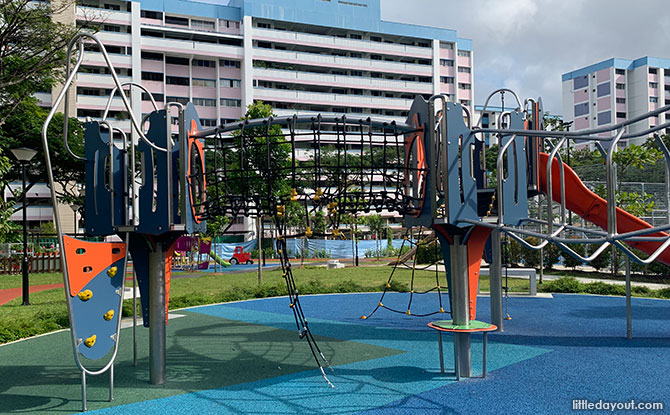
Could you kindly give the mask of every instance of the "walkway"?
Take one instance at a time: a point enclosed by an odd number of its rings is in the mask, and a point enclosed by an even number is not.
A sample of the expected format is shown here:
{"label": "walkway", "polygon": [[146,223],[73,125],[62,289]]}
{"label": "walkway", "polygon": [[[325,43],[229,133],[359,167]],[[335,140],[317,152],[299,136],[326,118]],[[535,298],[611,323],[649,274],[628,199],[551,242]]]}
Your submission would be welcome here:
{"label": "walkway", "polygon": [[[22,296],[22,287],[17,287],[19,288],[0,289],[0,306],[4,305],[14,299]],[[32,293],[63,287],[63,283],[58,284],[51,284],[31,286],[29,288],[29,292]]]}

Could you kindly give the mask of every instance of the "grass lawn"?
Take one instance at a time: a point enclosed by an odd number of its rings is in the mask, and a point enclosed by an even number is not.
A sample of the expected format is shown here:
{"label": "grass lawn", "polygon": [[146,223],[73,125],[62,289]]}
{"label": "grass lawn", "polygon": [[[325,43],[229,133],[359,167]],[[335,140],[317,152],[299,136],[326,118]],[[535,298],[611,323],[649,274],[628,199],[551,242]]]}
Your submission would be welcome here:
{"label": "grass lawn", "polygon": [[[280,270],[263,272],[263,284],[259,286],[256,272],[229,274],[218,274],[204,273],[200,276],[185,278],[172,278],[170,292],[170,309],[199,305],[263,297],[286,295],[286,287]],[[67,327],[69,324],[63,289],[59,288],[30,294],[31,306],[22,306],[20,297],[0,307],[0,343],[3,343]],[[368,266],[343,268],[330,270],[308,265],[304,268],[294,268],[293,272],[299,291],[304,294],[343,292],[366,292],[383,290],[392,270],[390,266],[372,267]],[[436,287],[436,275],[434,271],[416,270],[413,288],[417,291],[424,291]],[[393,275],[392,288],[399,291],[409,291],[411,287],[411,270],[398,268]],[[51,284],[62,282],[62,274],[30,274],[31,285]],[[2,275],[0,279],[0,289],[21,287],[21,275]],[[528,291],[528,281],[510,278],[510,287],[512,291]],[[132,302],[128,299],[124,305],[124,315],[129,315],[132,311]],[[481,279],[480,286],[482,291],[489,291],[488,277]],[[442,272],[439,276],[441,286],[446,286],[445,276]]]}

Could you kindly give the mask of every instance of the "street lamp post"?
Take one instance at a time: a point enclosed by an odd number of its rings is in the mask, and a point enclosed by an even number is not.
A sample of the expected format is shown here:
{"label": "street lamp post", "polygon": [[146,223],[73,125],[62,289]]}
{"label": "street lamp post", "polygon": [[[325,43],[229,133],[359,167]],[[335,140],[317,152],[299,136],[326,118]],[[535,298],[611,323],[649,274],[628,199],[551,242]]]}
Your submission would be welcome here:
{"label": "street lamp post", "polygon": [[21,163],[22,169],[22,207],[23,215],[22,219],[23,225],[23,250],[22,273],[22,289],[23,305],[30,305],[29,300],[28,254],[27,253],[27,217],[26,194],[26,168],[31,159],[36,155],[37,151],[24,147],[13,149],[10,150],[16,159]]}

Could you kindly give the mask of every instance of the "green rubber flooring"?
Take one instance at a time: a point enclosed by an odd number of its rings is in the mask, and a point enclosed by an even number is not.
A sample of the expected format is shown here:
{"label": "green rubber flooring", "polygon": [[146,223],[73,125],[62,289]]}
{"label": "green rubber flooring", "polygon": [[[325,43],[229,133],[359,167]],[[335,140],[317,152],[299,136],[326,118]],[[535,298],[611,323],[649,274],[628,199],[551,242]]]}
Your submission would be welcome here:
{"label": "green rubber flooring", "polygon": [[[149,385],[148,329],[138,326],[138,367],[132,367],[132,328],[122,329],[119,353],[115,367],[115,402],[107,402],[109,391],[109,375],[87,376],[89,408],[95,409],[199,391],[270,378],[302,371],[315,371],[314,360],[304,341],[298,338],[297,332],[224,319],[186,311],[179,311],[185,317],[170,319],[167,329],[167,363],[170,368],[166,386]],[[69,330],[0,347],[0,413],[29,413],[60,414],[78,412],[81,408],[80,372],[75,367]],[[320,346],[334,366],[398,354],[400,351],[377,346],[325,337],[317,337]]]}

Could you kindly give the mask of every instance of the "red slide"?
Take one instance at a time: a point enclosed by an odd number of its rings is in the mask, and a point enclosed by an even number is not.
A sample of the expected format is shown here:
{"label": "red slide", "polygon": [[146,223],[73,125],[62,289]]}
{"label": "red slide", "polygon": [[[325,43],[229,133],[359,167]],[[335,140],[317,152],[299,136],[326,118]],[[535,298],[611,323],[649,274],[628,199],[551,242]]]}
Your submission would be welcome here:
{"label": "red slide", "polygon": [[[607,201],[594,193],[586,187],[574,171],[568,166],[564,164],[564,172],[566,207],[584,219],[602,228],[607,230]],[[652,228],[650,224],[629,213],[622,209],[617,207],[616,213],[618,233],[623,233]],[[558,160],[554,159],[552,166],[552,197],[554,201],[561,203],[561,196],[559,179],[560,175]],[[546,194],[547,190],[546,180],[547,164],[549,156],[541,152],[539,165],[541,190]],[[661,244],[661,242],[625,242],[630,246],[651,255]],[[670,266],[670,248],[667,248],[656,260]],[[655,232],[645,236],[662,237],[669,237],[666,232]]]}

